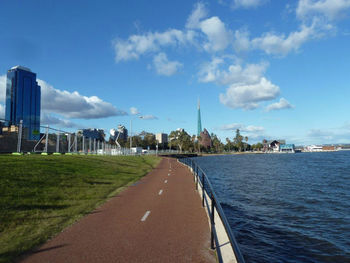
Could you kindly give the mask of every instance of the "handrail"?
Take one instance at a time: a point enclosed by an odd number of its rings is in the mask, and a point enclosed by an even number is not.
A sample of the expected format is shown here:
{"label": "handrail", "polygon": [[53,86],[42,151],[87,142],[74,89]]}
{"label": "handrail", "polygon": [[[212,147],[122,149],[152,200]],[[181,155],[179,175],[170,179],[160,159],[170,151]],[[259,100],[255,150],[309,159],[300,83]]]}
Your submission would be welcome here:
{"label": "handrail", "polygon": [[[205,203],[210,217],[211,227],[211,246],[214,250],[214,240],[216,245],[219,262],[223,262],[217,235],[215,227],[214,216],[214,207],[218,214],[221,219],[233,250],[238,263],[246,263],[241,253],[237,242],[233,234],[230,226],[222,208],[219,201],[218,197],[214,191],[210,181],[206,174],[193,159],[189,158],[179,158],[178,160],[188,166],[192,171],[196,185],[196,189],[198,189],[198,185],[200,185],[202,189],[203,194],[202,198],[202,202],[203,208]],[[211,198],[212,209],[210,210],[208,201],[206,195]],[[201,177],[198,175],[201,173]],[[209,189],[210,193],[207,193]]]}

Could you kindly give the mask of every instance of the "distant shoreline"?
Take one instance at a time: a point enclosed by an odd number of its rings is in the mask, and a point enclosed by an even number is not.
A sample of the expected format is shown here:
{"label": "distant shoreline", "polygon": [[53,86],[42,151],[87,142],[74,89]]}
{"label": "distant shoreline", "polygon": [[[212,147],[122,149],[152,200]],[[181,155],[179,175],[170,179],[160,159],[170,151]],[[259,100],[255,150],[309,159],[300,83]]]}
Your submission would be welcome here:
{"label": "distant shoreline", "polygon": [[[205,156],[216,156],[233,155],[251,154],[290,154],[290,153],[272,152],[237,152],[234,152],[230,153],[212,153],[214,154],[208,153],[198,153],[198,157]],[[324,153],[333,152],[337,152],[348,151],[346,150],[326,150],[322,151],[303,151],[298,153]]]}

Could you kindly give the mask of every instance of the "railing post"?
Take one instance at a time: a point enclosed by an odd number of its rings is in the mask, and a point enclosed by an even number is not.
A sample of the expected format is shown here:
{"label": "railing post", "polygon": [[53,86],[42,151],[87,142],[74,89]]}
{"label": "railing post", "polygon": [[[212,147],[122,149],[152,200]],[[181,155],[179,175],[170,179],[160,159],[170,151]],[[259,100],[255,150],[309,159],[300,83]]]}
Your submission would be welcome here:
{"label": "railing post", "polygon": [[59,148],[60,138],[60,134],[58,130],[56,140],[56,153],[59,153]]}
{"label": "railing post", "polygon": [[18,137],[17,148],[17,152],[19,153],[21,152],[22,136],[23,124],[23,120],[20,120],[18,132]]}
{"label": "railing post", "polygon": [[202,173],[202,206],[205,207],[205,201],[204,203],[205,193],[205,176],[203,172]]}
{"label": "railing post", "polygon": [[75,133],[74,142],[75,140],[75,148],[74,152],[77,153],[78,151],[78,144],[77,146],[78,142],[78,138],[77,140],[78,134],[79,133]]}
{"label": "railing post", "polygon": [[213,194],[211,194],[211,249],[214,249],[215,248],[214,239],[214,228],[215,223],[214,219],[215,213],[215,202]]}
{"label": "railing post", "polygon": [[68,135],[68,153],[72,152],[71,151],[71,133],[68,133],[67,137]]}
{"label": "railing post", "polygon": [[45,137],[46,135],[45,140],[45,148],[44,152],[47,153],[48,151],[48,141],[49,137],[48,139],[49,129],[49,125],[47,125],[46,129],[46,133]]}
{"label": "railing post", "polygon": [[194,183],[196,181],[195,170],[195,166],[197,165],[193,162],[192,168],[192,172],[194,176]]}

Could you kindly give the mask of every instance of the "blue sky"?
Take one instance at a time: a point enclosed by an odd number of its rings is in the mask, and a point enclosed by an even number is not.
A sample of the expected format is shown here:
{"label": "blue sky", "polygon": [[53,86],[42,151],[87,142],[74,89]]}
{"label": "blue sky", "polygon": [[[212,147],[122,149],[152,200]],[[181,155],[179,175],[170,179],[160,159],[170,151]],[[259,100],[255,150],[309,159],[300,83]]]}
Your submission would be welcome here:
{"label": "blue sky", "polygon": [[251,143],[267,138],[280,138],[296,144],[350,143],[350,122],[349,113],[350,81],[350,0],[315,0],[283,1],[261,0],[163,1],[61,1],[35,0],[29,1],[0,1],[0,34],[0,115],[4,113],[5,76],[8,69],[15,65],[22,65],[30,68],[36,73],[42,88],[42,123],[69,130],[84,127],[103,128],[107,131],[121,123],[128,127],[133,119],[133,131],[168,132],[182,127],[191,134],[196,134],[197,116],[197,98],[201,98],[202,126],[215,133],[223,140],[227,137],[232,138],[236,128],[240,128],[243,134],[248,136]]}

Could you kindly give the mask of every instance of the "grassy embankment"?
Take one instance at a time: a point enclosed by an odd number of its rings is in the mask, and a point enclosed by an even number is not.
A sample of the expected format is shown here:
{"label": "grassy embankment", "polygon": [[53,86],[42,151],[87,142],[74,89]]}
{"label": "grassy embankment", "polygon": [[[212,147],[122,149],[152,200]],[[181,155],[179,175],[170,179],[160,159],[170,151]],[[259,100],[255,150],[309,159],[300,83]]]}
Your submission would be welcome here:
{"label": "grassy embankment", "polygon": [[157,165],[160,159],[152,156],[134,157],[90,156],[18,156],[0,155],[0,262],[10,262],[23,253],[41,244],[99,206],[126,186],[136,181],[145,175]]}

